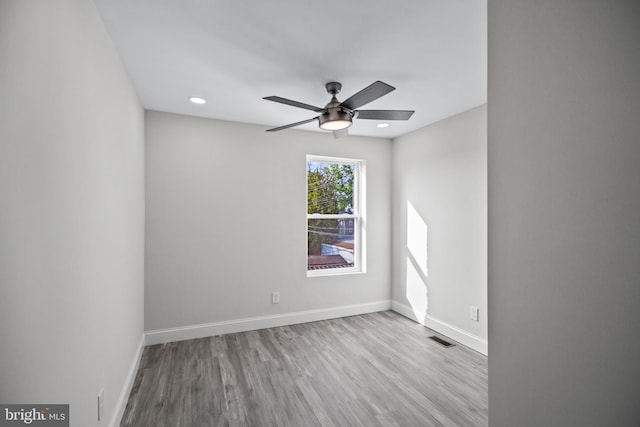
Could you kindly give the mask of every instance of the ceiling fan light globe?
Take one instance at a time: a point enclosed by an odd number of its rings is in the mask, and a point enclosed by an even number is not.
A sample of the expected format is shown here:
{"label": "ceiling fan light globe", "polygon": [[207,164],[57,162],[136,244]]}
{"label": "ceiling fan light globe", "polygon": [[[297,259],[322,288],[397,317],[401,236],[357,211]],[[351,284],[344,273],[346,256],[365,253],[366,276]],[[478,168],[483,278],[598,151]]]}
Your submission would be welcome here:
{"label": "ceiling fan light globe", "polygon": [[333,120],[335,121],[330,121],[320,124],[320,128],[327,130],[333,131],[336,130],[341,130],[350,127],[352,124],[352,122],[347,120]]}
{"label": "ceiling fan light globe", "polygon": [[322,129],[331,131],[340,130],[350,127],[352,123],[352,116],[347,112],[341,110],[337,108],[329,108],[327,111],[319,116],[319,127]]}

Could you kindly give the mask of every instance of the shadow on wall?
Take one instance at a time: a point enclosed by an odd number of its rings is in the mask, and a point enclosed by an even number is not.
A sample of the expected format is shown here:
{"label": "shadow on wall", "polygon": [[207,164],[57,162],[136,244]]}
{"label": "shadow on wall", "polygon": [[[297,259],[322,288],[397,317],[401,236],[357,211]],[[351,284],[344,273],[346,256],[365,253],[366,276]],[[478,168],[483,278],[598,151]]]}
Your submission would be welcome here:
{"label": "shadow on wall", "polygon": [[406,238],[407,248],[406,271],[406,297],[412,309],[414,314],[423,324],[426,319],[428,304],[428,296],[427,281],[428,273],[427,262],[428,258],[427,253],[427,237],[428,229],[426,223],[420,214],[415,208],[410,201],[407,201],[406,218]]}

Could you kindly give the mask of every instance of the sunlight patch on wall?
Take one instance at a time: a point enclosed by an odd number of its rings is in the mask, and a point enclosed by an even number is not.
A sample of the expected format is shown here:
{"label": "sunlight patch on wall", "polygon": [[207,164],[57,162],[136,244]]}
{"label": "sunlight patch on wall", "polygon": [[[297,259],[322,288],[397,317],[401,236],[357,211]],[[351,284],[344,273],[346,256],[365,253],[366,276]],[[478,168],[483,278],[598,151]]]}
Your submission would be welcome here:
{"label": "sunlight patch on wall", "polygon": [[407,247],[410,254],[416,262],[417,266],[425,277],[428,276],[427,261],[427,232],[428,232],[426,223],[411,203],[410,201],[407,201]]}
{"label": "sunlight patch on wall", "polygon": [[419,312],[426,315],[428,303],[427,296],[428,292],[426,280],[428,275],[427,260],[427,239],[428,229],[426,223],[410,201],[407,201],[407,249],[406,272],[406,297],[417,316]]}
{"label": "sunlight patch on wall", "polygon": [[418,271],[415,266],[411,257],[408,255],[406,265],[406,297],[416,316],[419,317],[426,315],[428,304],[428,300],[427,296],[428,292],[425,279]]}

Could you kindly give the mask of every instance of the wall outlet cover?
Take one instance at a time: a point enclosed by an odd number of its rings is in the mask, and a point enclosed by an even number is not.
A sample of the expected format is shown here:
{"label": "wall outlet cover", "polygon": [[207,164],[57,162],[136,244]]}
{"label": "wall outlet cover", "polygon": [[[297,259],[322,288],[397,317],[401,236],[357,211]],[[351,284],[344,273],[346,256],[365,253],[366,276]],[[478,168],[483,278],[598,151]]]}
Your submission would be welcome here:
{"label": "wall outlet cover", "polygon": [[479,311],[478,307],[472,306],[470,308],[470,319],[477,322],[479,321]]}

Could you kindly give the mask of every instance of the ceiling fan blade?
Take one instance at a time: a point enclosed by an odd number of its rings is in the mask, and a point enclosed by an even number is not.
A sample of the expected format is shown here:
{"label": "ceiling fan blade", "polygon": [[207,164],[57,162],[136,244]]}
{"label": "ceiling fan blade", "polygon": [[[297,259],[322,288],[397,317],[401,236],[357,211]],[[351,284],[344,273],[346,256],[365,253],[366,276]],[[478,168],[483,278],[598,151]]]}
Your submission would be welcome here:
{"label": "ceiling fan blade", "polygon": [[318,117],[315,117],[310,119],[290,124],[266,130],[268,132],[273,132],[278,131],[297,126],[311,122],[318,119]]}
{"label": "ceiling fan blade", "polygon": [[322,112],[323,108],[318,107],[311,105],[284,98],[277,96],[269,96],[263,98],[263,99],[288,105],[296,107],[301,108],[307,109],[316,112]]}
{"label": "ceiling fan blade", "polygon": [[349,135],[349,133],[348,128],[344,128],[344,129],[332,131],[333,135],[335,139],[341,138],[341,137]]}
{"label": "ceiling fan blade", "polygon": [[381,81],[376,81],[374,83],[342,102],[341,105],[351,110],[354,110],[383,96],[396,89],[395,88]]}
{"label": "ceiling fan blade", "polygon": [[414,111],[404,110],[358,110],[357,118],[360,119],[385,120],[407,120],[413,115]]}

